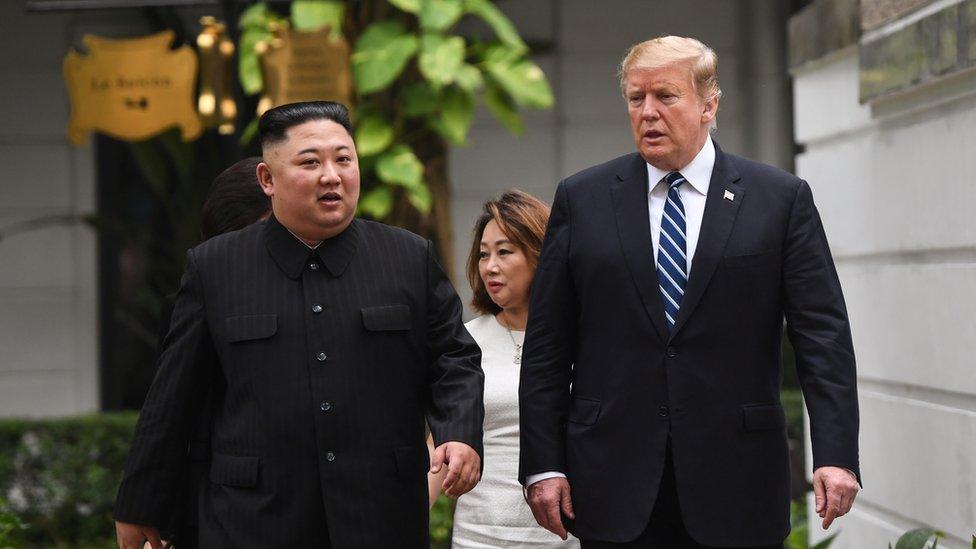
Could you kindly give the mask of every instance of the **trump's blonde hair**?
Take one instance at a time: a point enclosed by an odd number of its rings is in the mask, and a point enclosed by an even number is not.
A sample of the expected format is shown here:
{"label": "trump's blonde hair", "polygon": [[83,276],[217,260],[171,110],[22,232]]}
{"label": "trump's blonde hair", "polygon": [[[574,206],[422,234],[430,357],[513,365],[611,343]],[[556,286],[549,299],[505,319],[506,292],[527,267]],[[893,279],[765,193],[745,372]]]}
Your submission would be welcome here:
{"label": "trump's blonde hair", "polygon": [[711,48],[696,39],[676,36],[665,36],[638,43],[630,48],[621,62],[619,69],[621,92],[626,94],[627,73],[632,70],[653,70],[668,66],[685,63],[690,63],[693,85],[700,99],[705,102],[720,98],[722,94],[717,77],[717,56]]}

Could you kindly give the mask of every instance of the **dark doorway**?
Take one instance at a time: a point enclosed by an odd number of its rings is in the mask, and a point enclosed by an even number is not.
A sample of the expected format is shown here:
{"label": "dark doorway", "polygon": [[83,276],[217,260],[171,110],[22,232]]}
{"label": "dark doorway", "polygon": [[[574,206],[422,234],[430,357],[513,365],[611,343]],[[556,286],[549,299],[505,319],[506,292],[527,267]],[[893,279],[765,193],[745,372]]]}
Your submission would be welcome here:
{"label": "dark doorway", "polygon": [[98,192],[99,266],[99,297],[101,406],[103,410],[140,409],[154,374],[158,339],[167,326],[161,326],[160,320],[165,300],[177,291],[187,249],[200,242],[200,208],[213,178],[224,168],[240,158],[241,152],[236,139],[207,132],[196,142],[183,143],[175,129],[144,142],[129,143],[102,136],[95,138]]}

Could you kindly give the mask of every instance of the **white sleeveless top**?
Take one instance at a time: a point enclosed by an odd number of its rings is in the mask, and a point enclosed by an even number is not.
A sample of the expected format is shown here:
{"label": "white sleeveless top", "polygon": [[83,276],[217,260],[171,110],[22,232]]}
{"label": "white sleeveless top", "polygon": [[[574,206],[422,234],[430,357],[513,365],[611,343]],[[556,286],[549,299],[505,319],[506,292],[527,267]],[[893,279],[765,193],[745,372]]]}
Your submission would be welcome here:
{"label": "white sleeveless top", "polygon": [[491,315],[483,315],[468,322],[465,326],[482,350],[482,366],[485,376],[484,466],[481,480],[475,488],[459,498],[455,510],[452,540],[454,549],[482,548],[579,548],[579,542],[574,538],[565,541],[537,524],[523,496],[518,479],[519,444],[519,420],[518,403],[519,365],[514,362],[515,350],[513,339],[521,346],[525,332],[512,330],[511,334]]}

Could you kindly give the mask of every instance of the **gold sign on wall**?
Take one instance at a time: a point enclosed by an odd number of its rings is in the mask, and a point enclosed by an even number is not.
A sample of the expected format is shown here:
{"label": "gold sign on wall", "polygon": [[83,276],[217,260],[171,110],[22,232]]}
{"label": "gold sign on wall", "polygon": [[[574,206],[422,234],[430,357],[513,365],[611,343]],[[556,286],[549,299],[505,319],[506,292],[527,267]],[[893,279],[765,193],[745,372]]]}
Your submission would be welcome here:
{"label": "gold sign on wall", "polygon": [[352,94],[352,76],[350,64],[350,47],[344,38],[330,36],[330,27],[310,32],[300,32],[285,28],[275,29],[275,38],[258,46],[264,84],[264,92],[258,106],[258,116],[271,107],[288,103],[317,100],[331,100],[350,105]]}
{"label": "gold sign on wall", "polygon": [[221,135],[231,135],[234,131],[234,123],[237,112],[233,86],[234,70],[233,66],[235,46],[233,42],[228,38],[224,24],[217,22],[214,17],[204,16],[200,21],[203,28],[196,41],[200,60],[200,87],[197,102],[197,108],[204,125],[208,127],[216,127]]}
{"label": "gold sign on wall", "polygon": [[201,133],[202,125],[194,107],[194,88],[197,65],[196,55],[188,45],[171,51],[174,33],[168,30],[153,35],[132,39],[110,39],[88,35],[83,40],[90,53],[86,55],[71,50],[64,61],[63,70],[72,108],[67,137],[77,145],[86,143],[88,131],[96,130],[122,140],[144,140],[171,126],[179,126],[184,140],[193,140]]}

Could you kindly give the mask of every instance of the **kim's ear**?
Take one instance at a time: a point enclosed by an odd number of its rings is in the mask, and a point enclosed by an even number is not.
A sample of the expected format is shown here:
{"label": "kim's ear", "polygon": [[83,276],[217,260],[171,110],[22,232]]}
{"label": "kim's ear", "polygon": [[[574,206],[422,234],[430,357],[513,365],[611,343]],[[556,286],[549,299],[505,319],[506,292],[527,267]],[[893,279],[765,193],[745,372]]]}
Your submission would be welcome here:
{"label": "kim's ear", "polygon": [[270,168],[267,163],[262,161],[257,165],[256,172],[258,181],[265,195],[272,197],[274,194],[274,182]]}

